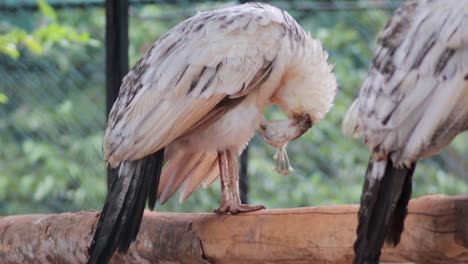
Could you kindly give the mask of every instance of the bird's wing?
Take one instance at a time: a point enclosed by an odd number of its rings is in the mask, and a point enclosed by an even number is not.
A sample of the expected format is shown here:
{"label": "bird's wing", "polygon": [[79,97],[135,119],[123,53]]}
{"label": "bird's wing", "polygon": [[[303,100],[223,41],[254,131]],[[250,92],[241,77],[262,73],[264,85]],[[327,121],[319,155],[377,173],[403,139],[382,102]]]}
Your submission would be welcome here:
{"label": "bird's wing", "polygon": [[[434,152],[447,144],[452,138],[466,127],[466,112],[468,101],[466,96],[467,92],[468,56],[468,2],[455,0],[439,1],[415,0],[406,2],[397,11],[380,35],[376,52],[372,66],[355,105],[350,111],[358,111],[358,113],[347,113],[350,121],[344,125],[349,134],[358,133],[363,135],[366,142],[371,148],[376,158],[385,158],[390,152],[395,163],[410,161]],[[441,138],[438,146],[430,146],[437,138]]]}
{"label": "bird's wing", "polygon": [[287,34],[282,12],[272,7],[256,4],[259,8],[252,4],[202,13],[179,24],[158,40],[142,57],[124,79],[118,98],[111,111],[104,139],[104,157],[114,167],[124,160],[133,160],[141,158],[154,152],[201,124],[214,121],[213,114],[221,106],[229,104],[229,100],[241,98],[257,87],[268,78],[274,66],[275,60],[282,46],[282,38]]}

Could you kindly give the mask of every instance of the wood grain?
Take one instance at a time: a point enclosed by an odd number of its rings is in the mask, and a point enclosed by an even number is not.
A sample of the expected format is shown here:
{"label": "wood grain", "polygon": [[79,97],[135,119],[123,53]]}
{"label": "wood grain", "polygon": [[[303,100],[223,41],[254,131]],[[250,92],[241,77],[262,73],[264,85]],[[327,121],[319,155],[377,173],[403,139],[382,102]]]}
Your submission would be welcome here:
{"label": "wood grain", "polygon": [[[357,205],[332,206],[266,210],[233,216],[220,216],[213,214],[189,214],[145,212],[144,220],[137,240],[131,247],[127,255],[116,253],[110,263],[182,263],[186,264],[207,263],[225,264],[234,263],[254,264],[259,263],[351,263],[353,257],[352,246],[355,236]],[[0,263],[83,263],[87,255],[87,246],[90,242],[98,217],[98,212],[92,211],[60,214],[7,216],[0,218]],[[433,195],[411,200],[409,208],[409,213],[400,245],[395,248],[384,248],[381,260],[386,262],[441,263],[462,263],[468,260],[468,196],[451,196]]]}

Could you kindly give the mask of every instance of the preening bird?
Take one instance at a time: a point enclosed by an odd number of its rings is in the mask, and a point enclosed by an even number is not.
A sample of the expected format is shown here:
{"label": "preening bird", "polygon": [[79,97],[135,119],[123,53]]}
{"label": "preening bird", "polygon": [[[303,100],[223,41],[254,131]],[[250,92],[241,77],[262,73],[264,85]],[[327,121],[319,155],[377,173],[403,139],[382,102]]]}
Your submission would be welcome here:
{"label": "preening bird", "polygon": [[367,168],[359,212],[359,225],[357,231],[357,239],[354,245],[355,255],[355,263],[378,263],[381,249],[385,240],[391,245],[396,246],[400,240],[412,188],[412,177],[417,160],[437,153],[448,144],[458,134],[468,129],[468,0],[411,0],[404,3],[399,7],[378,38],[378,45],[368,77],[361,89],[359,96],[350,108],[343,124],[344,132],[349,135],[362,136],[372,153]]}
{"label": "preening bird", "polygon": [[[239,196],[237,157],[257,130],[266,142],[280,149],[280,157],[285,157],[284,147],[287,142],[300,136],[323,117],[330,109],[335,95],[336,83],[331,66],[327,64],[327,55],[319,41],[314,39],[286,12],[266,4],[250,3],[233,7],[203,12],[178,24],[155,42],[140,59],[124,79],[117,99],[110,113],[103,141],[104,157],[110,167],[117,168],[118,174],[110,188],[89,251],[88,263],[107,263],[115,250],[126,252],[138,233],[146,201],[152,210],[157,200],[164,204],[181,185],[181,201],[185,200],[201,184],[208,185],[219,176],[221,180],[222,198],[218,213],[238,213],[262,209],[264,207],[241,204]],[[262,109],[269,104],[277,104],[287,115],[289,120],[269,122],[262,116]],[[281,168],[288,168],[287,164],[281,164]],[[287,163],[287,157],[279,161]]]}

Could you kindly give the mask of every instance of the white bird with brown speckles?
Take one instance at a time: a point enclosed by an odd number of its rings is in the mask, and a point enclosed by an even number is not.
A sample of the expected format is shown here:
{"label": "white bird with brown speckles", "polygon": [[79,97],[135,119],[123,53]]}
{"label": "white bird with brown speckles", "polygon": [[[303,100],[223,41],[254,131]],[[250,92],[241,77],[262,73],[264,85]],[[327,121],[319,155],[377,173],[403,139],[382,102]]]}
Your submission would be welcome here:
{"label": "white bird with brown speckles", "polygon": [[[125,252],[137,235],[146,201],[152,210],[158,198],[162,204],[182,185],[181,200],[185,199],[201,184],[207,185],[220,175],[222,188],[222,200],[218,213],[238,213],[262,209],[264,206],[252,206],[240,203],[238,181],[237,157],[257,130],[268,143],[280,149],[284,158],[284,145],[304,133],[330,110],[335,95],[336,81],[327,62],[327,55],[320,42],[311,38],[288,13],[266,4],[250,3],[238,6],[199,13],[174,27],[153,44],[123,80],[119,95],[110,113],[103,144],[104,156],[111,168],[118,168],[118,174],[109,191],[89,252],[90,256],[87,263],[107,263],[115,250]],[[261,112],[267,104],[276,104],[291,118],[284,121],[267,122]],[[280,168],[288,168],[288,164],[282,164]],[[281,160],[287,162],[287,157]]]}
{"label": "white bird with brown speckles", "polygon": [[385,240],[391,245],[396,246],[400,240],[412,188],[412,176],[417,160],[437,153],[444,147],[458,134],[468,129],[468,0],[410,0],[401,5],[380,35],[377,48],[371,69],[358,98],[351,107],[343,123],[345,134],[363,136],[372,153],[367,169],[359,213],[358,236],[354,246],[356,255],[354,263],[366,264],[379,262],[380,251]]}

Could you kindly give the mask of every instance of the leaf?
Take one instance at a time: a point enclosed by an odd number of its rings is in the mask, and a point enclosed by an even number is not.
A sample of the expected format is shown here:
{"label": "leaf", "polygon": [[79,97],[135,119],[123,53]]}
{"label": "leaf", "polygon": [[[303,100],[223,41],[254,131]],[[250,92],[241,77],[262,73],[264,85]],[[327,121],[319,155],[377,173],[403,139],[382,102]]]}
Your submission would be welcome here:
{"label": "leaf", "polygon": [[16,45],[13,44],[13,43],[9,43],[5,45],[0,45],[0,52],[4,53],[15,59],[17,59],[20,55],[19,51],[17,49]]}
{"label": "leaf", "polygon": [[35,185],[37,184],[36,179],[37,181],[37,175],[31,174],[26,174],[28,175],[24,175],[18,179],[16,179],[18,186],[18,193],[24,195],[24,196],[28,196],[32,194],[32,193],[36,187]]}
{"label": "leaf", "polygon": [[40,43],[32,36],[28,35],[23,40],[23,44],[34,53],[40,55],[43,53],[43,49]]}
{"label": "leaf", "polygon": [[0,104],[4,104],[8,103],[8,98],[5,94],[0,92]]}
{"label": "leaf", "polygon": [[43,15],[49,18],[53,21],[55,22],[57,20],[57,16],[55,11],[52,7],[52,6],[48,4],[45,0],[37,0],[40,11]]}
{"label": "leaf", "polygon": [[54,183],[55,181],[53,176],[49,175],[47,175],[38,185],[36,190],[33,196],[34,201],[39,201],[45,198],[54,188]]}
{"label": "leaf", "polygon": [[58,113],[61,115],[69,115],[71,112],[73,107],[73,103],[69,100],[67,100],[61,104],[58,109]]}

